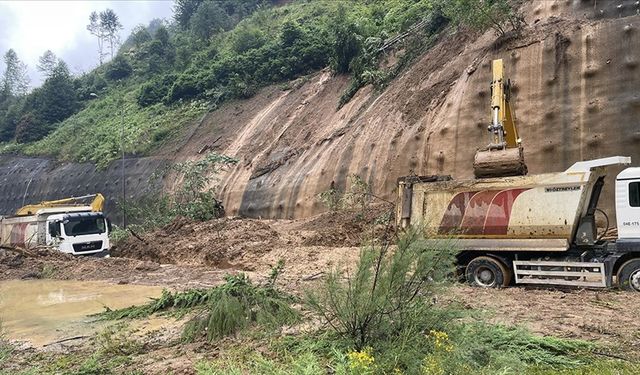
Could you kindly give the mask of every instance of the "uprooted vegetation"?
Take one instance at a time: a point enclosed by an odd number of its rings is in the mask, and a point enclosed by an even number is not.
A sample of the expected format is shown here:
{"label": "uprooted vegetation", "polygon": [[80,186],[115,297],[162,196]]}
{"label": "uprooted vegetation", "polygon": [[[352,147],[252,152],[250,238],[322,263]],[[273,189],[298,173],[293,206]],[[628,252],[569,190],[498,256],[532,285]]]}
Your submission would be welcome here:
{"label": "uprooted vegetation", "polygon": [[103,317],[110,319],[138,318],[160,312],[170,312],[192,316],[186,324],[182,337],[187,340],[218,341],[231,335],[235,340],[225,339],[225,351],[215,359],[197,364],[197,372],[203,374],[256,373],[272,374],[301,373],[373,374],[378,373],[437,374],[478,373],[482,374],[505,373],[549,374],[558,372],[594,374],[603,368],[615,369],[615,373],[630,373],[637,368],[635,364],[596,360],[597,345],[585,341],[536,336],[523,329],[485,323],[459,305],[439,301],[439,296],[448,293],[454,248],[449,241],[427,242],[416,232],[402,234],[393,248],[383,241],[363,246],[357,264],[331,273],[323,280],[306,289],[306,298],[299,302],[283,294],[275,287],[277,277],[287,267],[278,266],[263,285],[255,285],[243,276],[228,277],[225,284],[208,290],[191,290],[175,293],[165,292],[162,297],[144,306],[105,312]]}

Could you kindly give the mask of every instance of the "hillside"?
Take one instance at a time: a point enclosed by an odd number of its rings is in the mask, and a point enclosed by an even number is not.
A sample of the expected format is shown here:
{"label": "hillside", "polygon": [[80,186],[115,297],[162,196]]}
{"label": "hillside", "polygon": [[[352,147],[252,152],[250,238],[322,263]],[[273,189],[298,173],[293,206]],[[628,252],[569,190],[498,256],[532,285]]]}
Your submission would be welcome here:
{"label": "hillside", "polygon": [[[92,190],[118,192],[116,177],[107,178],[120,151],[119,112],[123,111],[127,153],[132,165],[138,156],[151,157],[153,169],[159,163],[200,158],[206,149],[234,157],[240,162],[223,175],[221,193],[228,214],[261,217],[305,217],[324,210],[315,196],[331,186],[346,187],[348,176],[355,173],[369,183],[376,195],[392,201],[397,177],[409,174],[449,174],[460,178],[471,177],[471,161],[476,148],[485,144],[491,59],[503,58],[514,85],[515,107],[530,173],[559,171],[580,160],[622,153],[640,161],[640,95],[637,90],[640,79],[640,34],[636,3],[546,1],[523,4],[526,25],[520,34],[497,37],[493,30],[478,32],[438,24],[430,7],[410,8],[402,0],[385,4],[392,9],[379,24],[353,23],[391,40],[422,19],[431,20],[430,28],[421,30],[417,42],[410,37],[384,54],[380,64],[393,74],[380,81],[354,81],[354,71],[340,72],[325,54],[331,45],[319,42],[330,32],[330,17],[343,11],[335,2],[295,2],[256,12],[218,37],[215,49],[201,51],[173,83],[192,77],[199,91],[171,104],[171,94],[177,92],[175,83],[159,102],[140,106],[141,93],[163,80],[163,73],[150,80],[135,79],[112,84],[100,98],[88,101],[82,111],[62,122],[56,130],[41,141],[21,145],[9,144],[4,149],[32,156],[50,155],[59,160],[97,163]],[[214,73],[226,65],[263,61],[262,51],[283,48],[283,26],[294,22],[302,27],[302,38],[318,49],[308,55],[320,58],[290,63],[298,69],[264,79],[264,74],[279,67],[258,65],[245,68],[263,75],[226,76],[222,93],[205,85],[218,85],[193,69],[203,63]],[[16,192],[10,205],[4,197],[3,210],[23,199],[24,180],[31,181],[27,199],[37,200],[51,197],[49,182],[28,170],[18,170],[5,188]],[[244,51],[240,60],[230,54],[236,41],[260,28],[266,36],[263,46]],[[380,11],[368,2],[348,8],[348,18],[359,21]],[[139,170],[126,177],[142,184],[154,170]],[[82,194],[86,188],[75,184],[60,189],[66,194]],[[605,207],[611,208],[611,191],[604,191]],[[61,172],[54,165],[47,167],[51,176]],[[416,59],[405,58],[409,51],[418,55]],[[356,92],[349,101],[344,94]]]}
{"label": "hillside", "polygon": [[[500,41],[491,30],[479,35],[471,33],[444,33],[432,48],[381,92],[369,86],[359,91],[347,105],[336,110],[340,95],[348,84],[348,77],[332,75],[327,71],[314,74],[301,88],[283,91],[275,87],[265,89],[249,100],[230,103],[192,127],[194,132],[185,146],[166,152],[188,158],[207,145],[220,152],[239,157],[242,161],[225,177],[223,199],[231,212],[251,216],[277,217],[308,216],[323,208],[314,197],[329,187],[332,181],[343,188],[349,174],[357,174],[369,182],[376,194],[392,200],[397,177],[413,172],[421,175],[447,174],[470,178],[474,149],[485,144],[491,59],[504,58],[515,90],[515,107],[530,173],[562,171],[576,161],[619,154],[629,155],[635,160],[640,160],[640,122],[640,95],[637,89],[640,79],[640,30],[635,26],[640,16],[619,17],[615,7],[594,10],[592,3],[539,2],[525,5],[523,9],[528,25],[522,36]],[[612,207],[612,190],[603,194],[605,207]]]}

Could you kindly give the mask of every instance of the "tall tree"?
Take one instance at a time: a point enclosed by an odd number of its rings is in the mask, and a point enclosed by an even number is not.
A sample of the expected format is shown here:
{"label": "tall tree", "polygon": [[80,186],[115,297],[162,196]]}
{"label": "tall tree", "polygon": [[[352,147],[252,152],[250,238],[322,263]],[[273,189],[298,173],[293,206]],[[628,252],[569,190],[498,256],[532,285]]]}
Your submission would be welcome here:
{"label": "tall tree", "polygon": [[92,35],[96,36],[98,43],[98,50],[99,64],[102,65],[105,57],[104,51],[104,47],[105,35],[100,21],[100,17],[97,12],[93,11],[89,17],[89,24],[87,25],[87,29]]}
{"label": "tall tree", "polygon": [[52,51],[48,50],[43,53],[43,55],[39,58],[39,62],[36,67],[46,78],[50,77],[53,73],[54,69],[58,63],[58,59]]}
{"label": "tall tree", "polygon": [[67,64],[61,59],[54,69],[51,76],[45,81],[42,87],[35,114],[38,119],[48,124],[53,124],[62,121],[74,113],[77,108],[77,93],[70,73]]}
{"label": "tall tree", "polygon": [[119,20],[119,19],[115,12],[111,9],[107,9],[100,13],[100,24],[102,29],[103,29],[106,40],[109,44],[109,49],[111,58],[113,58],[117,50],[120,40],[119,32],[123,27]]}
{"label": "tall tree", "polygon": [[174,7],[174,18],[179,26],[183,29],[188,29],[190,25],[191,18],[198,8],[203,2],[203,0],[175,0]]}
{"label": "tall tree", "polygon": [[216,2],[205,2],[199,6],[190,19],[190,28],[195,35],[202,39],[208,39],[217,32],[228,30],[232,26],[232,21],[223,8]]}
{"label": "tall tree", "polygon": [[2,93],[1,94],[4,98],[15,96],[21,96],[26,94],[29,88],[30,81],[27,72],[27,65],[22,62],[18,57],[16,53],[13,49],[9,49],[4,55],[5,69],[2,79],[1,86]]}
{"label": "tall tree", "polygon": [[[113,59],[119,45],[120,39],[119,32],[123,27],[116,13],[111,9],[107,9],[99,13],[95,12],[92,12],[89,17],[89,23],[87,26],[87,30],[98,39],[98,52],[100,65],[102,65],[106,56],[110,55]],[[108,47],[108,52],[105,51]]]}

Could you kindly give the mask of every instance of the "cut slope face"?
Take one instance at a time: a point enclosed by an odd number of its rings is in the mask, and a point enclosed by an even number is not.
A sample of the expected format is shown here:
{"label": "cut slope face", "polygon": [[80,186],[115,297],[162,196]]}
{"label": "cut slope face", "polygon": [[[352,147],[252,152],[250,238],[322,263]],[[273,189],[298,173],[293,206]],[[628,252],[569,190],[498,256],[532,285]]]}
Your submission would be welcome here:
{"label": "cut slope face", "polygon": [[[625,3],[622,9],[610,3],[601,9],[585,2],[529,2],[524,9],[528,24],[521,36],[500,40],[490,31],[478,36],[471,33],[448,34],[441,37],[434,47],[380,93],[365,87],[346,105],[337,111],[338,98],[348,83],[348,77],[334,76],[325,71],[313,76],[300,87],[285,91],[275,88],[266,89],[250,100],[230,103],[207,117],[198,127],[185,145],[177,150],[179,157],[190,157],[204,149],[211,149],[239,158],[241,162],[224,176],[222,194],[228,213],[259,217],[287,218],[308,216],[324,209],[315,198],[317,194],[328,189],[333,181],[337,188],[345,187],[348,175],[357,174],[369,183],[376,195],[393,200],[397,177],[409,174],[450,174],[457,178],[471,178],[473,156],[477,148],[487,144],[486,126],[489,121],[489,87],[492,59],[503,57],[508,75],[512,80],[515,99],[514,105],[530,173],[561,171],[577,161],[619,154],[627,155],[640,163],[640,17],[633,10],[634,3]],[[604,190],[604,207],[612,209],[613,190]]]}

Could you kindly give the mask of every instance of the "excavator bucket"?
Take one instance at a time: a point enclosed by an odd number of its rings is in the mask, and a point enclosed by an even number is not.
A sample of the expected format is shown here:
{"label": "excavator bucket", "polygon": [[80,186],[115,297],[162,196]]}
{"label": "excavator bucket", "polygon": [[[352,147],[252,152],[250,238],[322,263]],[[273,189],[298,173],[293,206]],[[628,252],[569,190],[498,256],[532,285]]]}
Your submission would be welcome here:
{"label": "excavator bucket", "polygon": [[516,148],[499,149],[495,150],[488,149],[478,150],[475,155],[473,167],[474,169],[474,174],[476,178],[486,178],[525,175],[527,174],[527,167],[524,160],[524,155],[523,148],[520,146]]}

